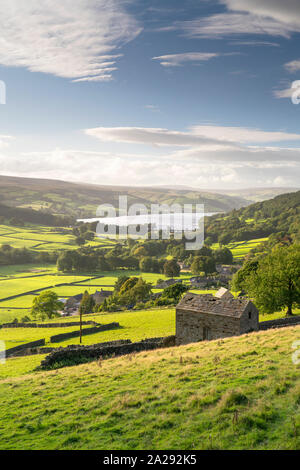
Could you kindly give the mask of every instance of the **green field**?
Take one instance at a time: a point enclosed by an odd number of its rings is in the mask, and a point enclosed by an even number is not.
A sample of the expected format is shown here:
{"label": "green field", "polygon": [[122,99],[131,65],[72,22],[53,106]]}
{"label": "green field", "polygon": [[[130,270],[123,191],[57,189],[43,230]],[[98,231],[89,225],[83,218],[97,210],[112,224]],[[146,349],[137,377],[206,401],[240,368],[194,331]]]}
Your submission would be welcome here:
{"label": "green field", "polygon": [[[108,449],[120,450],[145,449],[216,449],[300,449],[300,388],[299,367],[291,361],[291,343],[299,339],[300,330],[300,326],[249,334],[243,336],[142,353],[46,372],[39,372],[21,377],[0,379],[0,449]],[[24,358],[23,370],[30,370],[39,364],[37,357]],[[8,361],[13,371],[20,370],[20,359]]]}
{"label": "green field", "polygon": [[[83,321],[94,321],[101,324],[106,324],[114,322],[118,322],[122,326],[118,329],[101,332],[83,337],[83,344],[91,344],[121,339],[129,339],[133,342],[152,337],[160,337],[175,334],[175,308],[163,308],[161,309],[155,309],[139,311],[128,311],[109,314],[92,314],[83,316]],[[57,347],[66,346],[72,344],[79,344],[79,338],[74,338],[56,343],[49,343],[50,336],[76,330],[79,330],[78,326],[74,327],[60,328],[30,328],[0,329],[0,340],[6,342],[6,349],[16,346],[20,344],[46,338],[46,346]],[[54,319],[52,322],[79,322],[79,316],[74,317]]]}
{"label": "green field", "polygon": [[[61,343],[50,343],[50,337],[59,334],[71,332],[75,330],[79,330],[79,327],[62,327],[58,328],[16,328],[0,329],[0,340],[5,342],[6,349],[12,348],[28,342],[30,342],[42,339],[46,339],[46,346],[57,347],[61,346]],[[83,329],[91,327],[91,325],[83,325]],[[78,338],[75,338],[76,343]],[[78,343],[79,345],[79,338]]]}
{"label": "green field", "polygon": [[35,277],[33,276],[20,279],[21,278],[12,278],[8,280],[0,280],[0,307],[1,305],[1,300],[6,298],[12,296],[24,293],[48,288],[51,289],[58,284],[65,283],[70,283],[83,281],[90,277],[90,276],[63,275],[56,274],[52,275],[47,275]]}
{"label": "green field", "polygon": [[[230,243],[226,246],[232,251],[234,259],[237,261],[242,260],[249,252],[251,250],[257,246],[261,243],[268,240],[268,238],[262,238],[258,239],[254,239],[247,241],[245,241]],[[214,243],[211,248],[215,250],[220,249],[220,245],[218,243]]]}
{"label": "green field", "polygon": [[[95,274],[98,278],[94,279],[90,279],[93,275],[67,274],[58,273],[55,266],[48,266],[44,268],[30,265],[26,270],[26,265],[0,269],[3,278],[0,277],[0,324],[14,320],[16,318],[20,319],[29,314],[34,296],[46,289],[54,290],[61,299],[83,293],[86,289],[89,293],[93,293],[97,290],[112,290],[119,276],[123,275],[130,276],[142,276],[147,282],[151,282],[154,287],[159,279],[167,280],[166,276],[162,274],[144,273],[137,271],[132,271],[122,270]],[[190,274],[184,273],[179,277],[185,282],[190,278]],[[20,296],[12,299],[5,300],[7,297]],[[67,284],[69,285],[55,287],[59,284]],[[161,291],[154,288],[154,292]],[[34,291],[34,294],[27,294]]]}
{"label": "green field", "polygon": [[[167,336],[175,334],[175,308],[163,308],[159,308],[146,310],[91,314],[82,316],[84,321],[94,321],[101,324],[116,322],[120,323],[120,328],[89,335],[82,338],[83,344],[88,345],[109,341],[123,339],[129,339],[132,341],[139,341],[146,338]],[[46,346],[57,347],[64,347],[79,344],[79,338],[74,338],[62,341],[58,343],[49,343],[50,336],[79,329],[76,327],[68,327],[66,328],[35,328],[0,329],[0,340],[6,341],[6,349],[27,342],[45,338],[46,340]],[[25,365],[28,363],[27,358],[21,358],[19,359],[9,359],[0,369],[0,377],[6,376],[11,370],[11,361],[17,360],[20,368],[23,360]],[[62,323],[66,321],[71,322],[79,322],[79,316],[63,318],[57,318],[48,322]],[[260,321],[266,321],[283,317],[283,311],[272,315],[260,315]],[[294,314],[300,314],[300,309],[296,309]],[[32,370],[25,369],[26,373]]]}
{"label": "green field", "polygon": [[[78,247],[75,242],[75,238],[71,229],[58,229],[42,226],[15,227],[0,225],[0,245],[7,244],[15,248],[21,248],[25,247],[37,251],[52,251],[77,249]],[[113,245],[115,242],[114,240],[99,238],[96,237],[94,241],[87,242],[85,246],[96,247]]]}

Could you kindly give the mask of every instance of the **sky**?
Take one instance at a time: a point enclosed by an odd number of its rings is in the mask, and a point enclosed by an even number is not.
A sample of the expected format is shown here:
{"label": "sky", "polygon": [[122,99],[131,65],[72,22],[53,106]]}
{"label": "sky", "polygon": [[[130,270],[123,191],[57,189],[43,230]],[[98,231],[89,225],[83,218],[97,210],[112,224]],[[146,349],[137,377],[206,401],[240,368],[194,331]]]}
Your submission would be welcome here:
{"label": "sky", "polygon": [[157,0],[19,0],[2,0],[0,18],[0,174],[36,178],[47,178],[104,185],[145,186],[188,186],[200,189],[240,189],[258,187],[298,187],[300,172],[300,101],[300,0]]}

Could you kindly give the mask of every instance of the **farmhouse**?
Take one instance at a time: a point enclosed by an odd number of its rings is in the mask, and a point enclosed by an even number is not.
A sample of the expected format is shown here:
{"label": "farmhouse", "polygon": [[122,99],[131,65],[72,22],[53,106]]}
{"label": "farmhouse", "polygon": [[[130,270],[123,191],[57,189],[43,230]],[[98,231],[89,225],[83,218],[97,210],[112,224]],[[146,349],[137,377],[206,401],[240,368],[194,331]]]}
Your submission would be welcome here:
{"label": "farmhouse", "polygon": [[77,295],[69,297],[66,302],[65,305],[65,310],[77,310],[75,309],[79,308],[80,303],[83,296],[83,294],[82,293]]}
{"label": "farmhouse", "polygon": [[93,297],[95,302],[97,305],[101,305],[104,301],[106,298],[110,297],[113,293],[112,291],[106,290],[101,289],[101,291],[97,291],[91,296]]}
{"label": "farmhouse", "polygon": [[[78,311],[83,295],[82,293],[68,298],[65,303],[64,313],[68,315],[69,314],[76,314]],[[101,291],[96,291],[95,293],[91,295],[95,301],[96,305],[101,305],[104,301],[107,298],[112,295],[113,292],[111,291],[101,289]]]}
{"label": "farmhouse", "polygon": [[258,310],[250,300],[244,297],[238,298],[234,298],[225,288],[217,297],[210,294],[201,295],[189,293],[185,295],[176,307],[176,344],[178,345],[205,340],[215,339],[243,334],[252,331],[258,330]]}

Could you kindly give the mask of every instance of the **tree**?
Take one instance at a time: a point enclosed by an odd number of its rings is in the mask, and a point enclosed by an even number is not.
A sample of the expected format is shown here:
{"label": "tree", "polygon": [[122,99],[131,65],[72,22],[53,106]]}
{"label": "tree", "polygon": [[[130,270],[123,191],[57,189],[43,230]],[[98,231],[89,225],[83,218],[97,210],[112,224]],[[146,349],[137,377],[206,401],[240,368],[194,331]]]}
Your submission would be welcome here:
{"label": "tree", "polygon": [[167,261],[164,265],[164,274],[168,277],[177,277],[180,275],[180,271],[181,269],[179,265],[175,259],[174,259]]}
{"label": "tree", "polygon": [[153,262],[152,258],[150,256],[146,256],[146,257],[141,258],[139,263],[139,267],[142,272],[152,272],[152,268]]}
{"label": "tree", "polygon": [[59,316],[58,310],[63,309],[63,304],[59,301],[56,293],[52,291],[45,291],[38,296],[33,300],[33,304],[31,309],[31,313],[34,318],[44,320],[47,318],[50,319]]}
{"label": "tree", "polygon": [[[130,278],[122,287],[121,291],[120,289],[119,301],[121,305],[135,305],[136,303],[143,302],[149,300],[152,286],[151,283],[148,283],[141,278]],[[129,289],[124,289],[125,285],[127,285]],[[132,286],[130,289],[130,283]]]}
{"label": "tree", "polygon": [[215,257],[216,263],[225,264],[227,264],[228,265],[233,263],[233,255],[230,249],[225,247],[219,250],[216,250],[215,255]]}
{"label": "tree", "polygon": [[212,273],[216,271],[216,268],[215,261],[213,257],[203,256],[195,256],[193,259],[191,266],[191,270],[193,274],[199,274],[204,271],[205,275]]}
{"label": "tree", "polygon": [[119,276],[116,282],[115,281],[114,292],[117,293],[118,293],[123,285],[128,279],[129,281],[129,277],[125,275],[121,275],[123,276]]}
{"label": "tree", "polygon": [[80,236],[79,236],[75,239],[75,243],[80,246],[84,245],[86,241],[84,237]]}
{"label": "tree", "polygon": [[122,295],[132,289],[137,283],[139,279],[140,278],[135,277],[131,277],[125,281],[122,285],[119,291],[120,295]]}
{"label": "tree", "polygon": [[183,294],[187,292],[189,288],[187,286],[180,283],[176,283],[164,289],[162,293],[162,298],[174,299],[175,303],[178,303]]}
{"label": "tree", "polygon": [[83,236],[86,239],[84,240],[93,241],[95,237],[95,233],[91,232],[93,231],[88,231],[86,232],[85,232]]}
{"label": "tree", "polygon": [[237,292],[245,289],[245,280],[252,272],[256,273],[258,266],[259,262],[257,258],[253,259],[250,259],[244,264],[242,268],[237,271],[234,275],[232,279],[231,286],[233,291]]}
{"label": "tree", "polygon": [[213,244],[213,238],[211,236],[207,236],[205,239],[205,245],[209,247]]}
{"label": "tree", "polygon": [[85,291],[81,300],[79,308],[79,312],[81,315],[86,314],[92,313],[95,305],[95,301],[93,297],[87,292],[89,291]]}
{"label": "tree", "polygon": [[158,260],[154,257],[151,257],[147,256],[140,259],[139,265],[140,271],[144,272],[159,273],[162,271],[164,262],[162,260]]}
{"label": "tree", "polygon": [[109,264],[103,256],[99,256],[98,260],[97,267],[99,271],[110,271],[111,269]]}
{"label": "tree", "polygon": [[137,247],[134,251],[133,255],[139,257],[143,257],[148,255],[147,249],[143,245],[138,247]]}
{"label": "tree", "polygon": [[275,247],[269,254],[264,257],[259,258],[257,269],[251,271],[249,275],[245,277],[243,284],[244,288],[249,296],[254,299],[255,305],[265,313],[273,313],[281,310],[287,307],[286,316],[292,315],[293,308],[300,306],[300,244],[296,244],[289,246],[283,246]]}
{"label": "tree", "polygon": [[221,246],[227,245],[231,240],[232,236],[230,233],[224,233],[222,234],[218,237],[218,241]]}
{"label": "tree", "polygon": [[57,260],[57,268],[59,271],[68,272],[72,271],[73,267],[73,258],[74,260],[73,253],[70,251],[63,251],[59,256]]}

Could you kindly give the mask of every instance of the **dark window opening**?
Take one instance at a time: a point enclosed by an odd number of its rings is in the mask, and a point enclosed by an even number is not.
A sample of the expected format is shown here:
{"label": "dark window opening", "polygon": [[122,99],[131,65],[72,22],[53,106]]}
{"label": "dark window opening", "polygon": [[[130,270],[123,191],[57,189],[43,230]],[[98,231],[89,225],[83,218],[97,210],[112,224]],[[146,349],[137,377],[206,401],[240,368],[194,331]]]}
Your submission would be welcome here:
{"label": "dark window opening", "polygon": [[252,312],[249,312],[248,316],[249,318],[250,320],[252,316]]}

